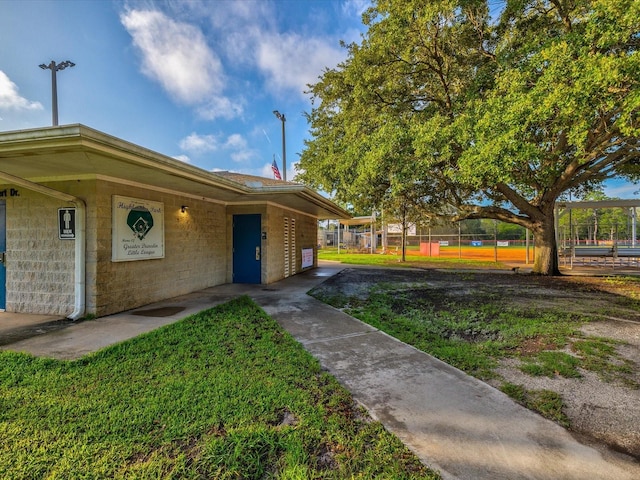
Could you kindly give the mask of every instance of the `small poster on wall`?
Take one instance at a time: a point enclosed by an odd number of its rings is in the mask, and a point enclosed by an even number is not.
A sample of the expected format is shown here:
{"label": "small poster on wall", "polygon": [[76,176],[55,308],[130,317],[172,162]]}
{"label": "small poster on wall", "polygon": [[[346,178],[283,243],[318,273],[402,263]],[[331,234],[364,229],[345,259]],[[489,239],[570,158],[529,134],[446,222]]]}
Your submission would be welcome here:
{"label": "small poster on wall", "polygon": [[313,266],[314,254],[313,248],[306,248],[308,249],[303,248],[302,251],[302,259],[301,268],[308,268]]}
{"label": "small poster on wall", "polygon": [[164,258],[164,203],[114,195],[112,211],[113,224],[112,233],[112,261],[116,262]]}

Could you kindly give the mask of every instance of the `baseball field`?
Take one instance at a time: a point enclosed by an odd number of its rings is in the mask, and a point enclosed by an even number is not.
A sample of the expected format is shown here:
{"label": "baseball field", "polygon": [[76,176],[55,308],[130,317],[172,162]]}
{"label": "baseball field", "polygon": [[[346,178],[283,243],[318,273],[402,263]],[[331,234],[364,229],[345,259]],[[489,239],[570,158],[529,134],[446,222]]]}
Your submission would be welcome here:
{"label": "baseball field", "polygon": [[[511,263],[526,263],[526,257],[527,251],[526,247],[522,246],[494,247],[496,246],[472,246],[464,245],[460,247],[456,246],[440,246],[439,256],[446,258],[458,258],[474,260],[495,261]],[[531,246],[529,249],[529,262],[533,264],[534,256],[534,250]]]}

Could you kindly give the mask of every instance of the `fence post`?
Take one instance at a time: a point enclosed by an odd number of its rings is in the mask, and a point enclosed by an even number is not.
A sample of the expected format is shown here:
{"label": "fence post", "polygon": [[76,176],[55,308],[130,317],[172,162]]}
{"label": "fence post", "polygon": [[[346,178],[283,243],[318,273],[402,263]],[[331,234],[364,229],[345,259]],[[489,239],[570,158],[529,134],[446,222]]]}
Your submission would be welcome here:
{"label": "fence post", "polygon": [[497,220],[494,220],[494,260],[496,264],[498,261],[498,255],[497,236]]}

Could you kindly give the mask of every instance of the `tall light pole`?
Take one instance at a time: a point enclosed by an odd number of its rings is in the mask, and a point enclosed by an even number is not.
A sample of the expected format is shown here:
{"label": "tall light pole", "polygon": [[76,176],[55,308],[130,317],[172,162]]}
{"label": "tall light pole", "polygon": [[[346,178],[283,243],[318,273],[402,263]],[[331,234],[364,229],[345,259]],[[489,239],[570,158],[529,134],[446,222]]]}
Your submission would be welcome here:
{"label": "tall light pole", "polygon": [[283,180],[285,181],[287,180],[286,173],[286,151],[285,130],[285,126],[286,118],[284,114],[279,112],[278,110],[274,110],[273,112],[276,117],[281,120],[282,126],[282,151],[283,173]]}
{"label": "tall light pole", "polygon": [[53,126],[58,126],[58,116],[57,93],[57,84],[56,71],[62,70],[66,68],[76,66],[73,62],[66,60],[57,65],[55,61],[51,61],[49,65],[44,64],[40,64],[39,67],[43,69],[50,69],[52,77],[52,120]]}

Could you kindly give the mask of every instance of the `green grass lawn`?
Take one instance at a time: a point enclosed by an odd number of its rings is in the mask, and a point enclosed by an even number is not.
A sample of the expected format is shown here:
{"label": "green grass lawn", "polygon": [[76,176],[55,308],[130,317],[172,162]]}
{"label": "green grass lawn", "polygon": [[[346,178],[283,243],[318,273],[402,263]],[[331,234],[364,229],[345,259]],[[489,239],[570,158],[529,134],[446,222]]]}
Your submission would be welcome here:
{"label": "green grass lawn", "polygon": [[55,361],[12,352],[0,352],[0,479],[149,478],[210,479],[417,478],[440,478],[417,461],[398,439],[354,405],[353,399],[297,342],[249,299],[244,297],[75,361]]}
{"label": "green grass lawn", "polygon": [[505,269],[509,268],[499,262],[453,258],[439,257],[431,257],[420,255],[412,255],[410,250],[405,256],[405,262],[401,262],[401,254],[396,255],[392,255],[353,253],[342,252],[338,253],[337,249],[319,249],[318,254],[318,260],[337,261],[346,264],[374,265],[381,266],[406,267],[443,265],[460,268],[469,267],[485,267],[497,269]]}
{"label": "green grass lawn", "polygon": [[[371,290],[367,300],[348,297],[318,298],[338,308],[345,308],[346,312],[404,342],[476,377],[485,380],[495,377],[494,371],[500,359],[515,355],[521,345],[529,339],[538,339],[544,344],[555,345],[559,348],[567,343],[569,337],[578,335],[578,328],[581,323],[570,315],[557,312],[545,312],[516,310],[492,303],[489,299],[486,304],[461,305],[449,304],[442,310],[436,310],[431,306],[406,294],[403,289],[387,284],[380,284]],[[530,392],[521,389],[517,392],[509,385],[503,390],[520,402],[567,427],[569,421],[562,412],[563,405],[558,395],[548,391]],[[536,368],[545,374],[549,369],[555,373],[561,360],[549,358],[545,365],[540,367],[532,363],[531,369]],[[569,377],[575,377],[577,364],[562,370]],[[539,357],[532,357],[531,362],[537,361]],[[545,352],[538,354],[544,356]]]}
{"label": "green grass lawn", "polygon": [[[448,276],[455,288],[467,292],[461,297],[456,294],[449,296],[448,291],[454,292],[452,286],[442,289],[426,274],[423,282],[404,283],[380,282],[368,286],[366,294],[358,288],[356,293],[348,294],[349,289],[324,290],[321,286],[308,292],[313,296],[424,352],[428,353],[469,374],[486,381],[497,381],[501,377],[495,372],[502,359],[513,358],[521,361],[520,370],[530,376],[581,378],[583,370],[597,373],[602,380],[636,390],[640,387],[633,377],[635,364],[618,353],[615,348],[622,343],[607,338],[586,336],[579,328],[593,318],[589,315],[569,308],[552,308],[511,301],[511,295],[484,288],[482,273],[452,272],[433,273],[441,279]],[[530,390],[504,382],[503,390],[518,401],[566,427],[569,421],[562,411],[562,400],[556,392]],[[377,265],[377,257],[370,255],[361,255],[363,263],[367,258]],[[637,279],[620,278],[617,282],[625,282],[630,285],[637,283]],[[630,294],[631,308],[637,308],[637,301]],[[614,305],[607,305],[610,316]],[[562,351],[569,347],[573,354]],[[535,289],[534,276],[530,288]],[[347,279],[344,284],[353,287]],[[549,288],[543,284],[539,288]]]}

